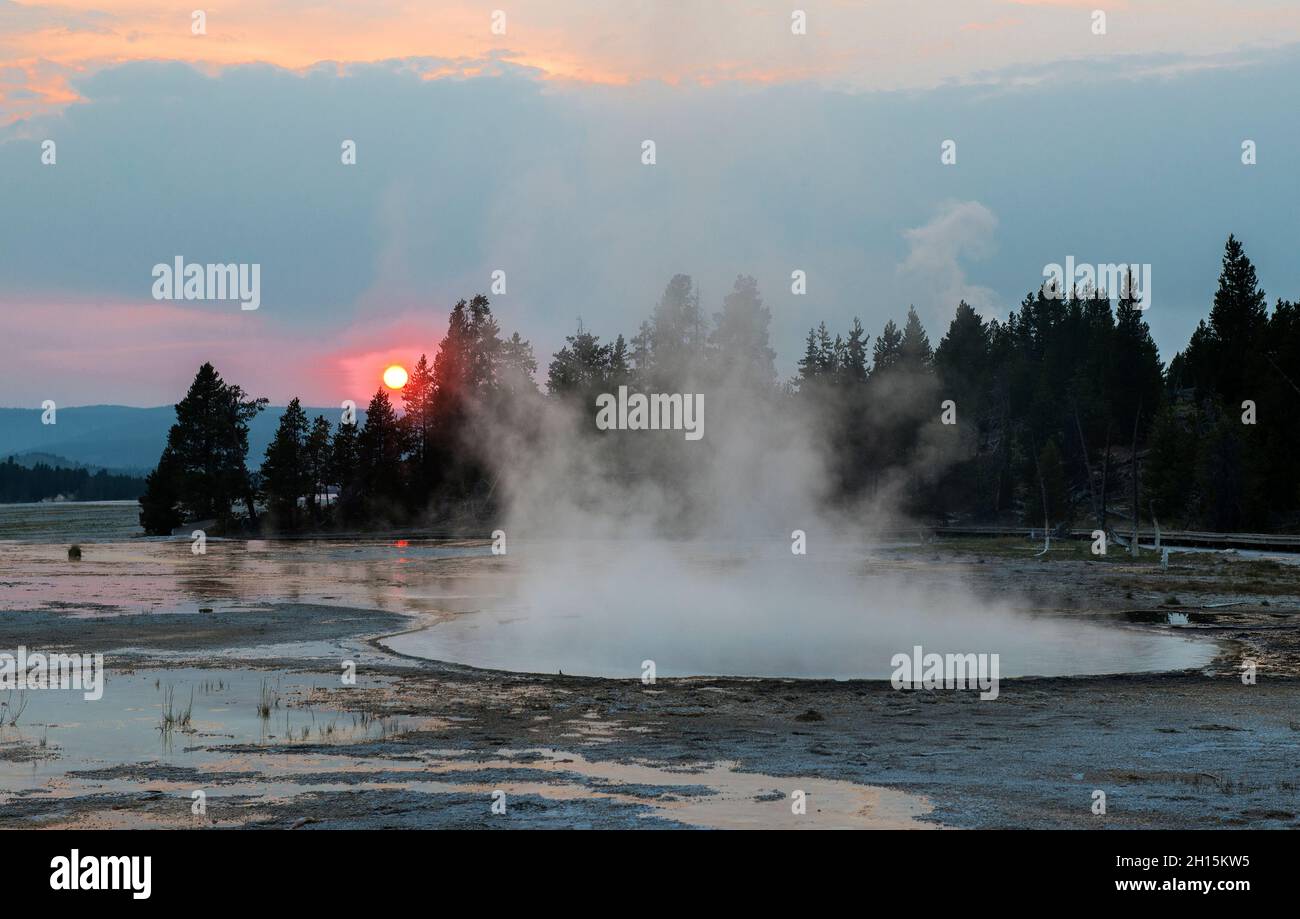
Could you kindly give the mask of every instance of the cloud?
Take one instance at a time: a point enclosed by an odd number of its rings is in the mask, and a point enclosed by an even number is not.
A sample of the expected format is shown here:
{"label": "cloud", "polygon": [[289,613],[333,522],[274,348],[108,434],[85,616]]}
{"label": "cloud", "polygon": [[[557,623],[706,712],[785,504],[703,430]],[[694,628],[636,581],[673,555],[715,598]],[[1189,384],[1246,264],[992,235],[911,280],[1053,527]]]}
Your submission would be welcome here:
{"label": "cloud", "polygon": [[1024,24],[1024,20],[1014,17],[1003,17],[990,21],[970,22],[961,26],[961,31],[984,32],[997,31],[1014,28]]}
{"label": "cloud", "polygon": [[[983,86],[905,92],[847,93],[812,85],[562,85],[505,62],[491,76],[431,78],[405,61],[319,66],[300,72],[259,64],[204,71],[183,63],[131,63],[75,77],[79,103],[0,131],[0,289],[5,297],[0,323],[20,369],[0,368],[0,403],[28,403],[42,372],[23,348],[34,315],[53,327],[98,326],[91,304],[150,305],[151,267],[180,255],[193,262],[258,262],[263,282],[257,341],[213,340],[183,337],[182,318],[225,311],[224,304],[193,304],[160,324],[135,327],[153,356],[174,348],[180,380],[150,372],[134,380],[109,347],[111,336],[64,339],[79,364],[48,356],[71,400],[170,403],[201,360],[248,355],[246,386],[279,401],[295,394],[323,402],[361,385],[338,364],[331,384],[314,359],[433,353],[455,300],[488,290],[492,270],[507,271],[508,295],[492,298],[502,328],[533,340],[542,368],[579,320],[604,339],[635,332],[675,272],[694,276],[707,312],[715,312],[738,274],[753,274],[770,309],[779,373],[792,375],[807,329],[821,321],[842,333],[858,315],[872,335],[915,302],[935,340],[941,336],[959,297],[998,315],[1041,281],[1042,266],[1072,254],[1085,262],[1134,261],[1156,265],[1162,297],[1146,317],[1166,359],[1183,345],[1208,306],[1227,232],[1243,237],[1270,295],[1297,296],[1300,271],[1288,245],[1300,232],[1286,150],[1300,148],[1300,71],[1295,55],[1261,54],[1254,65],[1141,79],[1084,61],[1062,70],[1070,77],[993,93]],[[1238,160],[1242,137],[1259,142],[1260,165],[1246,169]],[[940,142],[959,141],[959,166],[940,165]],[[658,165],[641,165],[640,144],[647,137],[658,142]],[[40,165],[40,141],[57,140],[58,165]],[[342,140],[357,141],[357,165],[340,163]],[[808,295],[789,290],[793,269],[807,271]],[[1096,116],[1097,131],[1072,130],[1081,112]]]}
{"label": "cloud", "polygon": [[[228,0],[207,12],[206,35],[192,34],[190,10],[146,0],[115,0],[109,14],[98,0],[65,0],[61,3],[0,2],[0,62],[55,67],[70,73],[89,73],[133,61],[184,61],[211,71],[258,61],[301,72],[321,62],[348,64],[404,60],[424,62],[426,76],[481,74],[503,60],[557,82],[616,85],[653,81],[682,86],[736,82],[757,85],[810,83],[853,90],[914,89],[992,79],[987,62],[1010,68],[1036,67],[1068,60],[1174,54],[1187,57],[1241,53],[1300,41],[1300,15],[1269,0],[1182,0],[1180,4],[1114,2],[1106,7],[1115,24],[1102,43],[1090,33],[1088,11],[1096,0],[1011,0],[1012,18],[1006,0],[930,0],[924,5],[843,3],[815,0],[805,4],[807,33],[792,34],[790,6],[770,0],[719,0],[705,5],[689,0],[634,0],[602,5],[580,0],[515,0],[509,6],[503,35],[492,30],[492,8],[469,0],[414,5],[406,0],[372,0],[362,5],[337,2],[304,3],[299,0]],[[12,106],[0,95],[0,123],[31,115],[36,106]],[[61,93],[42,97],[42,106],[64,106],[70,101]],[[38,91],[46,85],[33,73],[30,88]]]}
{"label": "cloud", "polygon": [[256,396],[267,396],[279,405],[298,395],[308,404],[333,405],[350,398],[363,408],[378,386],[382,369],[393,362],[411,367],[422,351],[432,353],[446,319],[422,313],[391,313],[381,318],[368,317],[328,334],[306,334],[258,312],[244,312],[231,303],[217,305],[155,301],[111,301],[79,297],[45,298],[38,302],[8,298],[0,302],[5,330],[0,346],[4,406],[35,406],[50,398],[60,405],[106,402],[146,405],[167,404],[181,397],[201,362],[211,361],[223,375]]}
{"label": "cloud", "polygon": [[946,324],[951,317],[954,305],[963,300],[987,317],[998,314],[998,296],[992,289],[973,284],[968,280],[962,261],[988,258],[995,251],[994,238],[999,222],[993,212],[977,201],[945,202],[933,218],[921,226],[905,230],[903,234],[909,246],[908,256],[898,269],[908,290],[916,291],[912,300],[922,308],[927,318]]}

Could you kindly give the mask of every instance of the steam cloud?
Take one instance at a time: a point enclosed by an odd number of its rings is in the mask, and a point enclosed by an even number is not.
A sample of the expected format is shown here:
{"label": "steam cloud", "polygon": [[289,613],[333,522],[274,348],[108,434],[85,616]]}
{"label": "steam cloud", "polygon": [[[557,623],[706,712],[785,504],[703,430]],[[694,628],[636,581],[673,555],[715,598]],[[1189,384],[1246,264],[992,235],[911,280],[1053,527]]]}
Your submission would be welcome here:
{"label": "steam cloud", "polygon": [[[728,381],[708,388],[709,418],[703,441],[684,442],[679,431],[594,431],[594,406],[537,396],[507,418],[475,426],[507,501],[509,601],[435,627],[435,656],[486,667],[630,678],[640,676],[642,661],[655,661],[657,675],[728,675],[887,678],[892,654],[920,645],[928,652],[998,652],[1004,676],[1143,669],[1141,662],[1178,667],[1187,647],[1117,630],[1031,618],[1002,602],[980,598],[956,568],[891,559],[880,538],[887,528],[907,523],[894,507],[899,484],[910,476],[935,474],[956,456],[957,434],[938,431],[938,396],[901,381],[863,416],[864,432],[900,412],[926,419],[915,463],[884,478],[874,496],[844,507],[827,504],[834,472],[831,446],[843,432],[830,428],[833,407],[802,405]],[[808,555],[791,554],[791,531],[807,532]]]}

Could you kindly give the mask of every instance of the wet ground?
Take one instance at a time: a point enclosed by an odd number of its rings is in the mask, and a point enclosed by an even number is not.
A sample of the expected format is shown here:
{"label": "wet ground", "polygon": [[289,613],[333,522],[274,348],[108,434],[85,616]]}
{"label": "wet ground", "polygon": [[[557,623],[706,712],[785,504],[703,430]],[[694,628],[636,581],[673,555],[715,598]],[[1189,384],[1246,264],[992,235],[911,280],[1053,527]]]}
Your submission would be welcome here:
{"label": "wet ground", "polygon": [[[1261,559],[1214,553],[1181,554],[1163,569],[1156,557],[1091,559],[1079,546],[1065,544],[1040,559],[1023,543],[985,540],[895,547],[872,556],[880,576],[959,582],[975,597],[1115,631],[1173,633],[1214,642],[1213,660],[1189,671],[1002,680],[998,699],[982,702],[974,691],[894,690],[888,681],[713,678],[602,679],[489,671],[394,653],[392,635],[452,621],[497,595],[513,561],[490,556],[487,544],[330,541],[209,543],[207,556],[193,556],[187,542],[90,542],[75,565],[60,544],[0,543],[0,647],[104,652],[109,681],[98,703],[67,691],[0,692],[0,826],[216,826],[313,829],[344,827],[1172,827],[1300,827],[1300,568]],[[1256,683],[1242,683],[1241,664],[1255,661]],[[1093,814],[1096,790],[1106,793],[1106,814]]]}

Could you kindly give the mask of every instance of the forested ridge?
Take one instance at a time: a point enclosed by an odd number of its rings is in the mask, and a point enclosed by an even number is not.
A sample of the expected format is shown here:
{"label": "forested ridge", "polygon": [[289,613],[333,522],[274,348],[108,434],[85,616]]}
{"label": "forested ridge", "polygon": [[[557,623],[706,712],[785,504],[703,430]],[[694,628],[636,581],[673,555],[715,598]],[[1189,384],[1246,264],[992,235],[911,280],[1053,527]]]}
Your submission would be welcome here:
{"label": "forested ridge", "polygon": [[83,501],[110,500],[131,500],[140,497],[144,490],[144,481],[141,477],[115,473],[102,469],[93,473],[84,468],[59,466],[39,461],[29,467],[18,463],[13,456],[0,463],[0,503],[21,503],[57,499]]}

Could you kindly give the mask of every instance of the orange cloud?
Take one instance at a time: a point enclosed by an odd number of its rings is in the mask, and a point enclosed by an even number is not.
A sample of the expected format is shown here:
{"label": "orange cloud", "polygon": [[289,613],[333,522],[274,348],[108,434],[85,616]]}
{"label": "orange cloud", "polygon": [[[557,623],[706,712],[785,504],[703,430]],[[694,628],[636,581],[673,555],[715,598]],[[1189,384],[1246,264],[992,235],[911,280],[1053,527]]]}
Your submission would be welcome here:
{"label": "orange cloud", "polygon": [[[0,3],[0,125],[74,101],[74,76],[137,59],[182,61],[210,70],[257,61],[299,71],[325,61],[341,65],[403,60],[430,79],[473,76],[502,69],[503,63],[530,69],[543,79],[619,85],[649,80],[673,84],[731,81],[765,83],[809,81],[851,89],[926,88],[988,76],[996,68],[1024,69],[1086,54],[1209,56],[1300,41],[1300,20],[1266,0],[1107,0],[1106,12],[1123,14],[1101,45],[1089,31],[1085,14],[1098,0],[937,0],[909,5],[819,1],[807,4],[807,34],[791,33],[791,5],[772,0],[627,0],[603,5],[581,0],[510,0],[503,35],[493,32],[492,5],[472,0],[370,0],[363,4],[327,0],[306,4],[293,0],[227,0],[206,11],[206,34],[192,33],[193,0],[116,0],[100,9],[99,0],[27,1]],[[936,41],[963,31],[984,33],[986,40],[947,45],[936,55]],[[1025,12],[1024,17],[1003,15],[1010,8]]]}

